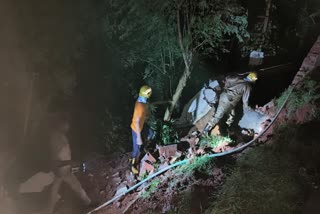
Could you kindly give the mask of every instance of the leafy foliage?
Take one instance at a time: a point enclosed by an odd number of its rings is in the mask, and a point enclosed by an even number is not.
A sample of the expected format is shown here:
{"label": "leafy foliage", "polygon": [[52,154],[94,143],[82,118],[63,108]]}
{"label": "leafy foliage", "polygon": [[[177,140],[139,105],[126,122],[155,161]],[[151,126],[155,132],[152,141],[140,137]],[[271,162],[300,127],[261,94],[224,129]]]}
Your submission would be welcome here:
{"label": "leafy foliage", "polygon": [[[167,86],[171,86],[176,83],[182,72],[180,69],[180,64],[183,60],[183,54],[195,54],[208,56],[209,55],[214,58],[219,58],[221,54],[229,52],[230,45],[230,41],[235,39],[241,42],[250,36],[246,30],[247,24],[247,16],[243,8],[238,4],[236,0],[218,1],[212,2],[205,0],[170,1],[170,0],[159,1],[139,0],[111,0],[106,2],[106,13],[104,27],[107,43],[120,57],[125,67],[133,67],[138,64],[142,64],[145,68],[143,72],[134,72],[138,75],[154,88],[156,94],[166,97],[172,95],[172,88]],[[181,30],[184,50],[179,44],[179,35],[178,30]],[[178,21],[182,23],[178,27]]]}
{"label": "leafy foliage", "polygon": [[201,157],[197,157],[191,162],[184,165],[178,170],[180,170],[180,174],[182,173],[189,176],[194,173],[195,169],[196,170],[203,173],[210,175],[214,167],[214,163],[213,159],[206,156],[199,156]]}
{"label": "leafy foliage", "polygon": [[105,147],[106,152],[109,153],[117,151],[124,151],[125,148],[122,146],[130,145],[129,143],[125,144],[123,142],[128,142],[127,135],[123,133],[123,127],[125,127],[124,123],[121,119],[121,118],[115,116],[108,111],[107,110],[101,124],[103,131],[103,135],[102,133],[103,140]]}
{"label": "leafy foliage", "polygon": [[224,143],[232,143],[233,141],[230,137],[222,136],[212,135],[208,136],[208,135],[204,137],[200,140],[200,147],[207,146],[214,148]]}
{"label": "leafy foliage", "polygon": [[241,43],[246,39],[249,38],[249,34],[246,29],[247,27],[247,16],[245,12],[242,7],[238,5],[236,1],[229,1],[207,2],[203,1],[198,4],[201,15],[195,17],[193,24],[194,32],[192,35],[195,41],[193,45],[197,49],[200,54],[205,55],[210,55],[214,58],[219,59],[221,54],[229,52],[230,41],[235,39]]}
{"label": "leafy foliage", "polygon": [[152,195],[157,191],[157,188],[161,181],[160,178],[156,178],[152,180],[150,184],[149,184],[147,188],[141,195],[141,197],[145,199],[145,198],[149,198]]}
{"label": "leafy foliage", "polygon": [[279,53],[280,48],[277,39],[274,37],[277,37],[277,25],[273,24],[270,24],[271,26],[267,28],[267,32],[263,34],[264,33],[261,33],[263,26],[263,22],[259,22],[255,24],[253,31],[254,32],[250,34],[251,36],[249,40],[247,42],[242,48],[242,50],[243,56],[248,55],[252,50],[263,51],[266,55],[270,56],[274,56]]}
{"label": "leafy foliage", "polygon": [[154,2],[143,0],[134,1],[116,0],[106,2],[107,8],[104,27],[107,37],[106,43],[115,50],[120,57],[124,66],[128,68],[133,67],[139,63],[146,65],[144,71],[139,74],[147,83],[153,86],[154,91],[165,91],[170,77],[175,73],[173,71],[176,60],[179,56],[179,49],[175,40],[174,31],[174,26],[170,25],[165,19],[165,8],[168,2]]}
{"label": "leafy foliage", "polygon": [[178,135],[173,126],[173,123],[170,121],[155,120],[153,123],[152,127],[155,132],[155,138],[157,142],[159,142],[160,145],[167,145],[177,143],[179,143],[179,140]]}
{"label": "leafy foliage", "polygon": [[[318,94],[319,86],[315,81],[309,79],[305,79],[304,82],[303,87],[298,90],[293,90],[287,103],[288,117],[298,109],[302,107],[306,104],[311,103],[316,100],[320,98],[320,95]],[[289,88],[281,94],[281,95],[276,101],[276,105],[280,108],[285,100],[289,94],[290,90],[290,88]],[[316,116],[314,111],[312,116]]]}
{"label": "leafy foliage", "polygon": [[240,158],[235,169],[226,182],[213,202],[211,207],[205,212],[208,213],[222,214],[227,213],[296,213],[299,209],[299,204],[303,199],[303,195],[301,191],[302,187],[298,179],[298,172],[295,158],[283,152],[280,152],[264,146],[265,147],[260,147],[246,153]]}

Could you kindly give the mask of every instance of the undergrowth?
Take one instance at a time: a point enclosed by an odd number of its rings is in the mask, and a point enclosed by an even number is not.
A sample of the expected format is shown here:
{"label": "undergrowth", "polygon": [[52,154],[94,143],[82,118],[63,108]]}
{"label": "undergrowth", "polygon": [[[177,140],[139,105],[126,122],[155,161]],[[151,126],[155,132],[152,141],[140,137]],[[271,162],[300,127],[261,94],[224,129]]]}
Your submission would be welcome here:
{"label": "undergrowth", "polygon": [[212,148],[214,148],[224,143],[232,143],[233,141],[230,137],[220,136],[212,135],[208,136],[208,135],[204,137],[200,140],[200,147],[208,146]]}
{"label": "undergrowth", "polygon": [[177,169],[177,175],[191,176],[196,170],[207,175],[210,175],[214,167],[214,163],[213,159],[206,156],[201,156],[193,159],[191,162],[184,165]]}
{"label": "undergrowth", "polygon": [[231,175],[227,178],[226,182],[218,193],[213,196],[214,201],[206,212],[208,214],[244,213],[248,214],[263,213],[279,213],[283,214],[288,213],[300,213],[302,204],[304,199],[304,192],[305,184],[302,184],[303,179],[299,173],[300,164],[296,157],[288,148],[299,127],[294,124],[288,124],[277,127],[275,131],[276,134],[275,143],[271,145],[266,145],[250,150],[239,158],[235,167]]}
{"label": "undergrowth", "polygon": [[[298,91],[297,89],[293,90],[288,100],[286,107],[288,111],[287,113],[289,117],[292,113],[293,113],[298,109],[302,107],[306,104],[311,103],[316,100],[320,98],[320,96],[317,92],[319,88],[319,86],[316,81],[311,80],[307,78],[304,82],[303,86]],[[289,94],[292,86],[289,87],[289,88],[282,93],[278,99],[276,99],[276,105],[278,109],[280,108]],[[315,111],[313,111],[312,114],[315,118],[317,116]]]}
{"label": "undergrowth", "polygon": [[173,122],[171,121],[153,120],[152,123],[152,125],[150,125],[155,132],[155,138],[159,145],[167,145],[177,143],[181,142],[179,140],[178,134],[175,130],[173,126]]}
{"label": "undergrowth", "polygon": [[160,178],[155,178],[155,180],[154,178],[145,190],[141,195],[141,197],[145,199],[148,198],[156,192],[157,188],[160,183]]}
{"label": "undergrowth", "polygon": [[208,209],[206,213],[214,214],[247,213],[245,214],[268,213],[296,213],[299,211],[299,203],[303,200],[301,192],[301,187],[297,178],[298,177],[296,164],[294,158],[287,154],[282,154],[269,147],[264,146],[248,152],[239,159],[236,167],[230,177],[229,177],[214,201],[210,209]]}

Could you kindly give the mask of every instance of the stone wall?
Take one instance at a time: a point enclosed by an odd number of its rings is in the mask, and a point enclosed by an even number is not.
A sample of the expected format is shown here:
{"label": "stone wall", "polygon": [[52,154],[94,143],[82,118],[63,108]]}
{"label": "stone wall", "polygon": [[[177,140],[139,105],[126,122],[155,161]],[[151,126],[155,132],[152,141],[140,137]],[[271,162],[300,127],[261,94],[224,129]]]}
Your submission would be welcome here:
{"label": "stone wall", "polygon": [[299,84],[303,78],[313,70],[318,67],[320,66],[320,35],[310,50],[308,54],[305,58],[299,70],[295,76],[292,82],[292,85]]}

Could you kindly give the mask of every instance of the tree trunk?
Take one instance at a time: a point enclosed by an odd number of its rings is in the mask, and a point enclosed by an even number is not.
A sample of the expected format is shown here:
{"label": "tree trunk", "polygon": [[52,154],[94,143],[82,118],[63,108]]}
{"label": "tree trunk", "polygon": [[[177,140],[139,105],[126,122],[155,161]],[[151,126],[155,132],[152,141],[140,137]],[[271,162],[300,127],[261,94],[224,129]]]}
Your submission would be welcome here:
{"label": "tree trunk", "polygon": [[181,5],[180,5],[177,10],[177,14],[176,16],[177,20],[177,24],[178,40],[181,52],[185,66],[184,72],[181,77],[178,84],[174,94],[170,105],[166,110],[164,117],[164,121],[169,121],[171,118],[172,113],[182,93],[182,91],[186,85],[187,81],[189,78],[191,74],[191,69],[192,59],[193,55],[191,50],[190,52],[187,44],[184,48],[183,39],[183,38],[181,30],[183,27],[180,22],[180,11],[179,9]]}
{"label": "tree trunk", "polygon": [[270,14],[271,4],[272,0],[265,0],[266,4],[265,16],[263,28],[262,32],[263,34],[266,33],[268,27]]}
{"label": "tree trunk", "polygon": [[185,69],[183,74],[180,79],[174,94],[172,98],[171,104],[170,105],[166,110],[164,117],[164,121],[167,121],[171,119],[172,111],[173,113],[174,108],[176,105],[182,93],[182,91],[186,85],[187,81],[190,76],[191,72],[191,70],[189,66],[185,66]]}

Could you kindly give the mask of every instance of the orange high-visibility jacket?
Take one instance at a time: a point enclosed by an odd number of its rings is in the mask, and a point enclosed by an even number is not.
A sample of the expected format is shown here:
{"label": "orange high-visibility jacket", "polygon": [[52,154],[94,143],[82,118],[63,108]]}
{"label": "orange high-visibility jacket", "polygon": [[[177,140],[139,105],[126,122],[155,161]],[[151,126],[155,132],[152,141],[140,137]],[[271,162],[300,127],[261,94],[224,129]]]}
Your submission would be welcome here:
{"label": "orange high-visibility jacket", "polygon": [[144,124],[146,116],[146,111],[147,105],[145,103],[137,102],[136,101],[134,111],[132,119],[131,128],[136,132],[138,132],[138,128],[136,122],[138,118],[139,120],[139,130],[142,131]]}

